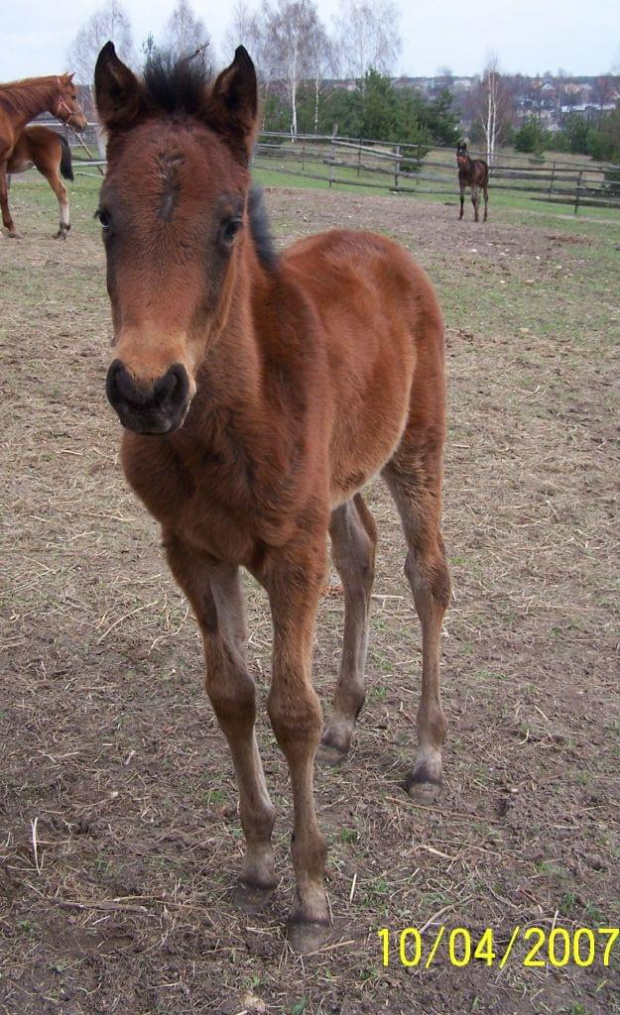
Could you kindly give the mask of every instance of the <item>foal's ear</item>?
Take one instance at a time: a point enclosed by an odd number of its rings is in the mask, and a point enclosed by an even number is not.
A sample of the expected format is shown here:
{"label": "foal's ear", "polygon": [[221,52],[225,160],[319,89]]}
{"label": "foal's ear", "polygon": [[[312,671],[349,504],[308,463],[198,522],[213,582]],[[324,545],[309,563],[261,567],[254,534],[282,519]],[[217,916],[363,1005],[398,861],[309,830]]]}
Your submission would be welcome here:
{"label": "foal's ear", "polygon": [[99,54],[95,69],[95,89],[96,103],[101,121],[108,130],[123,129],[132,125],[145,107],[143,88],[139,80],[133,73],[118,57],[113,43],[108,40]]}
{"label": "foal's ear", "polygon": [[222,135],[234,149],[246,162],[250,160],[257,125],[258,97],[257,80],[254,65],[249,55],[242,45],[236,49],[234,59],[230,66],[221,72],[215,81],[210,92],[206,109],[206,118],[210,127]]}

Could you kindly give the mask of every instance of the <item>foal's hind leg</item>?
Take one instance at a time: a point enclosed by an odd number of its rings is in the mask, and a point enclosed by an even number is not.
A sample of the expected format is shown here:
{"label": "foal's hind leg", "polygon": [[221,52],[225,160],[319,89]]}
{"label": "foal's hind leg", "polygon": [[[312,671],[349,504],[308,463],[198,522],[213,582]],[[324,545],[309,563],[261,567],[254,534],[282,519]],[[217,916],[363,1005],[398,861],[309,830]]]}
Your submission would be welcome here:
{"label": "foal's hind leg", "polygon": [[240,876],[236,902],[245,910],[252,911],[267,901],[276,885],[271,838],[276,813],[267,789],[254,731],[256,713],[254,684],[245,662],[247,635],[242,595],[237,567],[216,561],[175,537],[165,535],[164,543],[172,573],[192,604],[203,638],[206,666],[206,687],[217,718],[229,744],[239,788],[241,821],[246,841],[246,851]]}
{"label": "foal's hind leg", "polygon": [[339,677],[333,704],[333,716],[323,735],[316,759],[327,764],[336,764],[345,757],[349,749],[356,719],[364,701],[364,671],[368,640],[369,614],[374,573],[374,563],[377,534],[374,520],[361,495],[357,494],[353,499],[332,512],[330,525],[333,559],[342,581],[344,596],[344,629],[343,646]]}
{"label": "foal's hind leg", "polygon": [[474,210],[474,215],[476,223],[479,221],[479,190],[478,186],[472,184],[471,189],[471,198]]}
{"label": "foal's hind leg", "polygon": [[50,186],[56,195],[59,205],[60,218],[59,225],[59,231],[55,234],[55,238],[59,238],[66,239],[70,228],[70,215],[67,189],[60,179],[57,171],[50,169],[42,169],[38,167],[47,180]]}
{"label": "foal's hind leg", "polygon": [[383,473],[399,512],[408,548],[405,568],[422,628],[422,689],[417,718],[419,747],[414,767],[407,780],[407,791],[416,798],[428,803],[436,797],[441,783],[442,766],[441,749],[446,729],[446,721],[441,707],[439,661],[442,620],[450,598],[450,580],[440,528],[441,449],[417,454],[405,436],[402,443]]}

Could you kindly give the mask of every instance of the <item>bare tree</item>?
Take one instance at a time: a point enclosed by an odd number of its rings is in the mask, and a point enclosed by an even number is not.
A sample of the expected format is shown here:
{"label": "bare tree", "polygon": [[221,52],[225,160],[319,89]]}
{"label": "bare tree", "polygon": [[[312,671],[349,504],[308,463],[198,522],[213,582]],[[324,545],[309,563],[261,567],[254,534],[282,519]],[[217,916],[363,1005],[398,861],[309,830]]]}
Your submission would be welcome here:
{"label": "bare tree", "polygon": [[242,45],[246,48],[255,64],[259,78],[263,78],[265,32],[262,24],[257,14],[249,8],[245,0],[236,0],[230,21],[224,37],[224,45],[227,57],[234,52],[238,45]]}
{"label": "bare tree", "polygon": [[598,107],[599,113],[599,121],[606,107],[611,107],[616,97],[616,86],[612,72],[602,75],[596,78],[593,87],[592,96],[594,101]]}
{"label": "bare tree", "polygon": [[314,77],[316,62],[315,57],[320,48],[317,40],[324,30],[319,20],[316,4],[311,0],[278,0],[277,6],[273,7],[265,0],[261,12],[261,20],[265,27],[265,35],[263,45],[263,57],[267,64],[262,67],[266,77],[272,80],[274,87],[279,87],[283,90],[291,111],[291,133],[294,137],[298,133],[297,106],[299,89],[302,81]]}
{"label": "bare tree", "polygon": [[393,0],[341,0],[341,16],[336,19],[336,29],[339,49],[342,56],[344,73],[349,77],[362,81],[371,67],[383,74],[391,74],[402,45],[399,33],[400,12]]}
{"label": "bare tree", "polygon": [[117,53],[124,62],[130,64],[135,63],[135,57],[130,19],[119,0],[108,0],[105,4],[93,14],[77,33],[67,52],[67,60],[69,68],[75,71],[78,81],[82,84],[92,86],[96,59],[103,45],[109,40],[114,42]]}
{"label": "bare tree", "polygon": [[[79,82],[89,87],[92,108],[95,108],[94,85],[94,69],[98,54],[107,41],[112,40],[120,57],[126,64],[130,65],[136,62],[130,19],[119,0],[108,0],[105,4],[93,14],[77,33],[67,52],[68,67],[74,71]],[[101,129],[97,127],[97,144],[100,157],[105,158],[105,143]]]}
{"label": "bare tree", "polygon": [[321,91],[322,82],[328,75],[333,73],[337,64],[337,58],[334,45],[323,25],[318,23],[309,41],[309,47],[308,58],[314,84],[314,131],[318,134]]}
{"label": "bare tree", "polygon": [[203,21],[195,15],[192,8],[187,0],[178,0],[174,9],[167,23],[165,38],[166,46],[177,57],[187,56],[200,50],[205,51],[210,45],[210,37]]}
{"label": "bare tree", "polygon": [[511,119],[512,103],[510,91],[506,86],[499,70],[499,62],[496,55],[492,55],[489,59],[483,73],[482,81],[478,91],[478,105],[479,115],[486,144],[486,157],[490,166],[494,163],[496,146],[500,142]]}

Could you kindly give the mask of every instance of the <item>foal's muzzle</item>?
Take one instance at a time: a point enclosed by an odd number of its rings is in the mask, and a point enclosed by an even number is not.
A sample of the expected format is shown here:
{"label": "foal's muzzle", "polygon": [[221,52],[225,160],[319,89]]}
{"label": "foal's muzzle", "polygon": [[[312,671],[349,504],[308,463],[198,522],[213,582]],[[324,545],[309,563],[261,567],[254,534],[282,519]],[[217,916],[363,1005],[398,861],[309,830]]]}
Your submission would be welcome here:
{"label": "foal's muzzle", "polygon": [[117,412],[124,427],[141,434],[164,434],[175,430],[181,425],[189,407],[190,382],[186,369],[180,364],[175,364],[160,378],[146,388],[138,384],[118,358],[110,365],[107,376],[106,389],[108,400]]}

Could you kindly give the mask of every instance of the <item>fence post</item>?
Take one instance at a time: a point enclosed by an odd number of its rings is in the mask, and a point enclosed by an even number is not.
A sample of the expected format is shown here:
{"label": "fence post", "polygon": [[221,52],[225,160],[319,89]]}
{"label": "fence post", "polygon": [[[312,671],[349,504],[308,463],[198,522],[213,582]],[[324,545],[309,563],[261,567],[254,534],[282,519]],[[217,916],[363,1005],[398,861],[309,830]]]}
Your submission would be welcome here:
{"label": "fence post", "polygon": [[305,140],[302,144],[302,171],[305,171],[305,163],[306,145]]}
{"label": "fence post", "polygon": [[329,166],[329,186],[330,190],[332,188],[333,180],[333,162],[330,161]]}
{"label": "fence post", "polygon": [[362,140],[360,137],[359,141],[358,158],[357,175],[359,179],[361,172],[362,147]]}
{"label": "fence post", "polygon": [[578,212],[580,200],[583,174],[583,170],[580,169],[576,186],[576,195],[574,212],[575,216]]}
{"label": "fence post", "polygon": [[394,176],[395,184],[395,190],[398,191],[399,189],[400,160],[400,151],[401,153],[400,145],[395,145],[395,154],[396,156]]}
{"label": "fence post", "polygon": [[552,169],[551,178],[549,189],[549,194],[550,198],[552,196],[552,192],[555,174],[556,166],[556,161],[554,160],[552,165]]}

